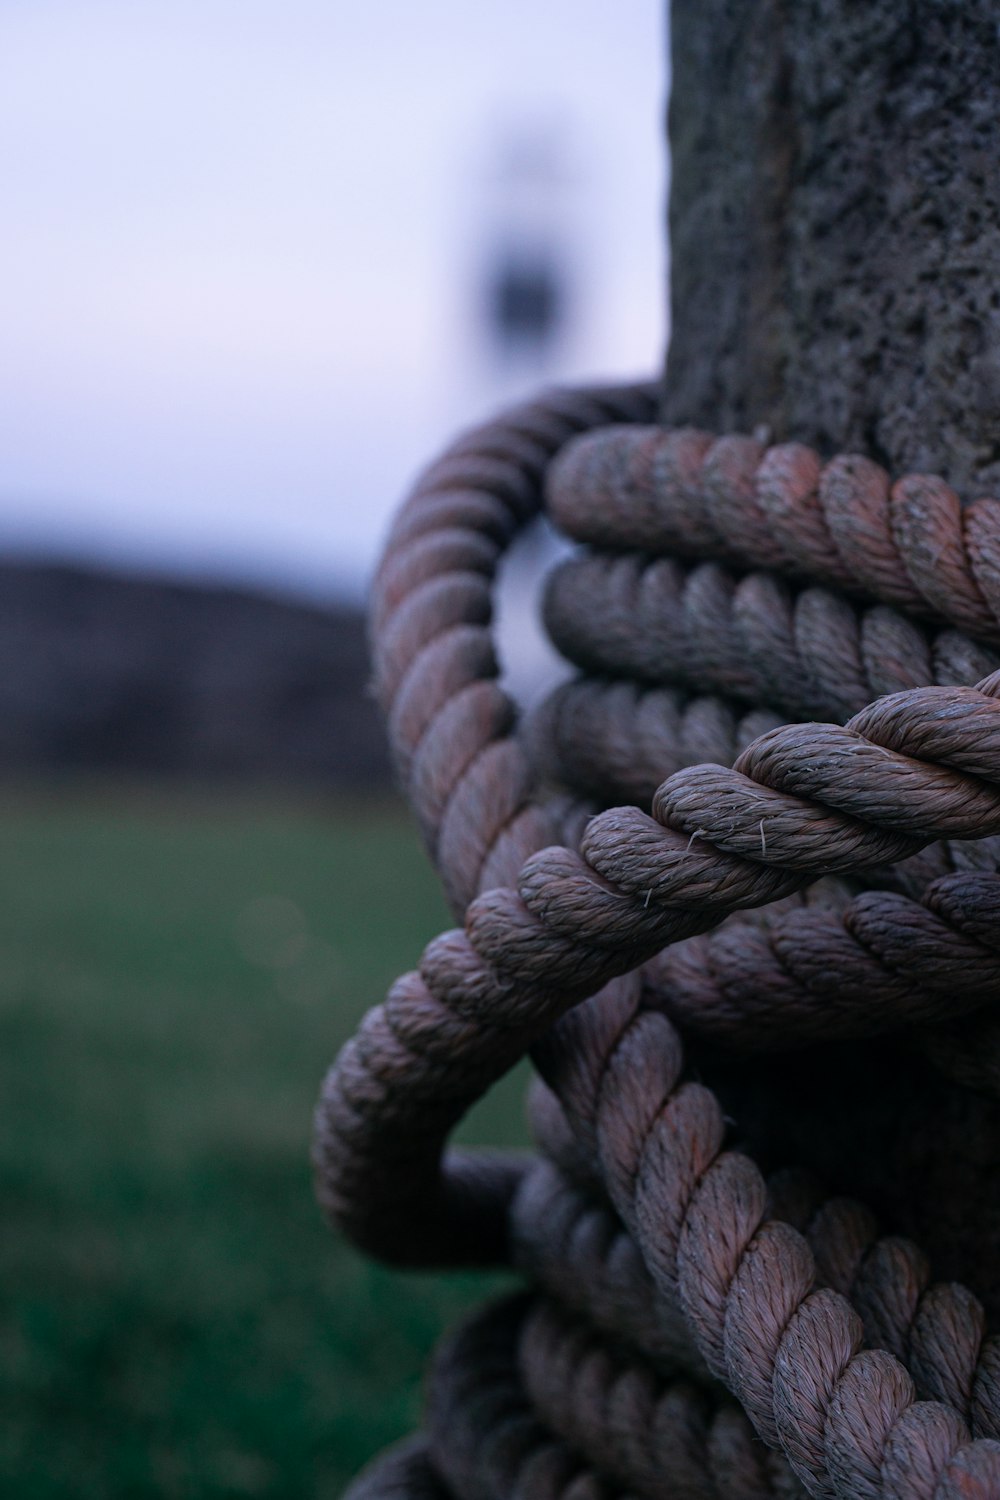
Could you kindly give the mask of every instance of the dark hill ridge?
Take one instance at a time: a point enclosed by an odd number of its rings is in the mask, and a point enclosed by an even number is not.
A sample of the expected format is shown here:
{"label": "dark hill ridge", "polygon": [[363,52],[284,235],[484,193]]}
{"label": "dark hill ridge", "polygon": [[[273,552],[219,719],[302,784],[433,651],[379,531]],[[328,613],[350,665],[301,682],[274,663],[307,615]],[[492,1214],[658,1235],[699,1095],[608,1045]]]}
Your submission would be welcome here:
{"label": "dark hill ridge", "polygon": [[2,561],[0,571],[0,769],[8,771],[85,769],[289,781],[359,788],[386,784],[389,774],[383,731],[366,688],[368,668],[364,621],[360,611],[287,601],[237,588],[152,579],[69,565]]}

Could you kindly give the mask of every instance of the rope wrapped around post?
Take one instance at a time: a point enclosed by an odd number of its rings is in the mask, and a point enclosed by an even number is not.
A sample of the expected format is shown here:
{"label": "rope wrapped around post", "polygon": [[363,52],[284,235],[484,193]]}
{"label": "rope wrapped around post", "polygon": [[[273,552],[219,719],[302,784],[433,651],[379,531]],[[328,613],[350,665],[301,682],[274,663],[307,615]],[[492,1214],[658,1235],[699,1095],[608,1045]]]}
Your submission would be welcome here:
{"label": "rope wrapped around post", "polygon": [[[368,1252],[402,1266],[517,1263],[536,1287],[525,1302],[488,1313],[442,1355],[430,1392],[427,1446],[390,1465],[383,1489],[437,1485],[460,1500],[513,1495],[791,1495],[1000,1499],[1000,1346],[972,1289],[934,1280],[914,1242],[881,1232],[871,1212],[800,1171],[762,1170],[734,1136],[708,1072],[685,1073],[685,1045],[721,1048],[748,1071],[760,1055],[893,1033],[964,1086],[1000,1093],[1000,874],[1000,503],[982,499],[967,507],[936,477],[890,478],[869,460],[655,426],[651,387],[546,396],[461,439],[419,482],[393,527],[373,595],[376,680],[404,787],[462,928],[436,938],[349,1042],[326,1080],[316,1120],[318,1194],[332,1220]],[[490,628],[492,579],[513,535],[542,510],[584,548],[550,580],[544,612],[551,637],[580,673],[523,723],[500,684]],[[452,1151],[447,1137],[471,1103],[528,1051],[544,1081],[532,1106],[540,1161]]]}

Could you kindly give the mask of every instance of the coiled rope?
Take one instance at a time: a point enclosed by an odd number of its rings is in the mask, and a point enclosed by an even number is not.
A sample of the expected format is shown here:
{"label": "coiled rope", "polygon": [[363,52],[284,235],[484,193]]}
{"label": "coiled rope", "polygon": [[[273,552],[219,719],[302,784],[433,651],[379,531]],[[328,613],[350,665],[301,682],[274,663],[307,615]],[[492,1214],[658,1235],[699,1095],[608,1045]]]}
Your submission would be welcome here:
{"label": "coiled rope", "polygon": [[[328,1075],[318,1110],[315,1154],[319,1195],[333,1222],[371,1253],[400,1266],[517,1264],[535,1290],[481,1314],[443,1348],[431,1383],[426,1433],[357,1481],[354,1497],[596,1496],[1000,1498],[1000,1346],[972,1289],[934,1280],[916,1243],[881,1231],[870,1211],[796,1169],[765,1173],[735,1139],[706,1065],[685,1073],[684,1043],[745,1073],[757,1054],[894,1033],[959,1083],[1000,1093],[1000,874],[1000,503],[984,499],[964,508],[941,479],[910,475],[894,483],[868,460],[656,427],[652,387],[554,393],[464,437],[422,477],[396,520],[374,588],[375,673],[402,781],[462,928],[438,937],[363,1023]],[[554,574],[544,608],[550,636],[581,673],[523,723],[501,685],[490,627],[492,586],[505,549],[540,509],[585,549]],[[537,1160],[449,1149],[448,1134],[473,1101],[528,1051],[541,1075],[532,1108]]]}

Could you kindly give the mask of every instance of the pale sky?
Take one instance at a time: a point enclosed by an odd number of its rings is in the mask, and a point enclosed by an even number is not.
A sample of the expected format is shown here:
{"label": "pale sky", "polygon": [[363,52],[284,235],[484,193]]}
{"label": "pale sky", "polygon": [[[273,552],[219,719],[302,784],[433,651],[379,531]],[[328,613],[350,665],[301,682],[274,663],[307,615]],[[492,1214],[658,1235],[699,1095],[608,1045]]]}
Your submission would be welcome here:
{"label": "pale sky", "polygon": [[573,173],[558,210],[575,248],[578,321],[555,374],[569,378],[644,374],[658,366],[664,345],[664,0],[119,0],[34,0],[0,9],[0,546],[260,581],[317,594],[362,586],[407,478],[461,422],[488,410],[500,393],[469,329],[475,252],[498,201],[488,179],[499,139],[539,122],[558,131]]}

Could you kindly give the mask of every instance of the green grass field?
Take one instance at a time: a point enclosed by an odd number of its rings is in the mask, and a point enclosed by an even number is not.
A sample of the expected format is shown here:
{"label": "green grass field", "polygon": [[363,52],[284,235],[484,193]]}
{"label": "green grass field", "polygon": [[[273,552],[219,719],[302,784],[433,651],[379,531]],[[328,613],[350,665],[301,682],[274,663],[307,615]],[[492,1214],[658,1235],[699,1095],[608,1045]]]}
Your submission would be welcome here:
{"label": "green grass field", "polygon": [[[443,1326],[495,1282],[486,1278],[406,1276],[370,1266],[330,1235],[313,1201],[308,1160],[311,1112],[323,1072],[359,1017],[449,918],[405,815],[393,807],[288,804],[241,795],[66,790],[0,795],[0,1064],[5,1126],[0,1142],[3,1218],[0,1240],[0,1492],[30,1500],[111,1497],[335,1497],[364,1460],[419,1419],[421,1366]],[[467,1124],[466,1139],[523,1141],[519,1082],[511,1079]]]}

